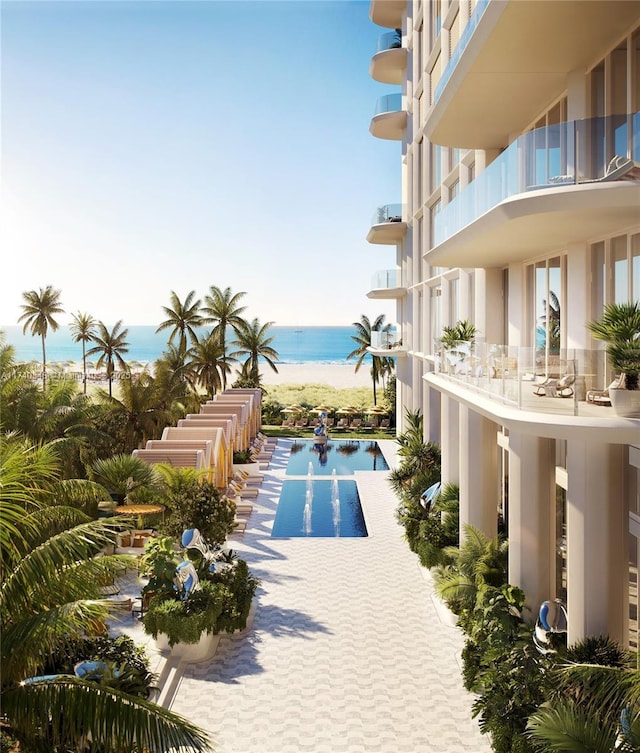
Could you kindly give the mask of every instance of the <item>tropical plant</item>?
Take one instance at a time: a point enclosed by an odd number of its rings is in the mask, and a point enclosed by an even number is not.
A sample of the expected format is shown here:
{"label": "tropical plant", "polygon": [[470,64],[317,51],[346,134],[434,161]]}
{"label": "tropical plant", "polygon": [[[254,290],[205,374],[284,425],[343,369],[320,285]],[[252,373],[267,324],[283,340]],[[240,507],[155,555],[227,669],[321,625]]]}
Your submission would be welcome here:
{"label": "tropical plant", "polygon": [[142,591],[143,595],[150,594],[157,594],[167,596],[172,596],[174,592],[174,580],[176,568],[179,562],[179,557],[175,547],[174,539],[169,536],[161,536],[157,537],[150,537],[145,544],[145,552],[140,561],[140,574],[149,578]]}
{"label": "tropical plant", "polygon": [[0,613],[2,677],[0,689],[3,721],[24,751],[62,752],[87,750],[87,740],[92,740],[91,749],[128,753],[134,750],[165,750],[174,745],[190,751],[205,751],[208,744],[206,736],[190,723],[141,697],[68,674],[42,675],[54,655],[70,641],[102,634],[113,602],[100,598],[99,583],[106,576],[114,577],[125,566],[134,564],[129,558],[103,554],[123,525],[116,519],[91,521],[79,510],[60,504],[51,490],[59,475],[55,453],[49,446],[30,447],[12,440],[1,440],[2,460],[0,466],[3,494],[0,500],[2,579],[0,590]]}
{"label": "tropical plant", "polygon": [[188,338],[193,345],[198,339],[196,329],[203,324],[203,318],[200,313],[200,299],[194,300],[196,291],[190,291],[183,304],[174,291],[170,293],[170,306],[161,307],[167,317],[156,329],[156,333],[171,328],[168,344],[172,346],[174,338],[178,335],[178,351],[184,360],[187,350]]}
{"label": "tropical plant", "polygon": [[53,316],[64,312],[60,300],[61,291],[55,289],[50,285],[45,288],[40,288],[38,292],[34,290],[21,293],[25,303],[21,305],[23,312],[17,322],[24,321],[23,333],[30,329],[32,336],[40,335],[42,346],[42,382],[43,390],[46,389],[46,352],[45,343],[49,328],[55,332],[60,326]]}
{"label": "tropical plant", "polygon": [[155,466],[149,464],[139,458],[127,453],[123,453],[112,457],[98,460],[94,463],[90,470],[93,479],[105,487],[118,503],[123,503],[126,497],[135,498],[136,493],[141,489],[147,489],[160,492],[164,487],[162,480]]}
{"label": "tropical plant", "polygon": [[595,339],[607,342],[606,351],[612,369],[623,376],[617,387],[632,390],[638,389],[640,370],[640,300],[633,303],[615,303],[606,305],[602,315],[599,320],[588,322],[587,326]]}
{"label": "tropical plant", "polygon": [[102,389],[96,390],[96,399],[106,408],[122,419],[121,423],[126,429],[125,450],[131,451],[136,448],[145,446],[147,440],[155,437],[159,430],[170,422],[171,416],[169,412],[160,408],[156,382],[153,376],[146,373],[129,377],[121,382],[117,398]]}
{"label": "tropical plant", "polygon": [[69,326],[74,342],[82,342],[83,382],[83,391],[86,395],[87,389],[86,344],[92,341],[95,331],[96,322],[92,316],[88,314],[79,312],[72,315],[72,319]]}
{"label": "tropical plant", "polygon": [[467,320],[459,320],[454,326],[444,326],[442,334],[439,341],[442,347],[445,357],[454,365],[468,357],[473,349],[477,332],[477,327]]}
{"label": "tropical plant", "polygon": [[276,362],[278,358],[278,352],[271,346],[275,339],[267,334],[274,322],[269,322],[261,325],[258,319],[254,318],[251,322],[244,322],[238,326],[236,339],[233,343],[238,349],[234,356],[241,359],[246,356],[245,360],[241,363],[242,369],[241,374],[248,386],[260,387],[260,359],[264,360],[274,372],[278,373]]}
{"label": "tropical plant", "polygon": [[[231,328],[236,336],[240,335],[241,329],[246,323],[241,315],[246,307],[238,305],[241,299],[247,293],[241,292],[233,294],[230,287],[223,289],[211,285],[209,293],[205,296],[202,308],[204,323],[214,325],[211,334],[215,336],[222,351],[221,360],[226,361],[229,357],[226,340],[227,329]],[[223,390],[226,387],[228,371],[222,370],[221,374]]]}
{"label": "tropical plant", "polygon": [[211,332],[207,337],[199,341],[189,350],[190,362],[190,369],[194,375],[196,383],[204,388],[208,396],[213,398],[218,390],[223,389],[226,382],[226,377],[231,370],[225,350],[225,346],[219,341],[217,333]]}
{"label": "tropical plant", "polygon": [[543,347],[548,347],[549,354],[557,354],[560,352],[561,336],[561,309],[559,299],[555,292],[549,290],[549,301],[543,299],[542,303],[545,313],[539,317],[539,322],[538,331],[540,334]]}
{"label": "tropical plant", "polygon": [[[391,324],[384,324],[385,315],[378,315],[373,323],[363,313],[359,322],[354,322],[353,325],[356,329],[356,334],[350,337],[358,345],[346,356],[347,360],[356,359],[355,369],[356,373],[370,355],[372,360],[371,373],[373,385],[373,397],[374,405],[377,404],[376,388],[383,375],[393,370],[393,360],[373,355],[368,351],[372,344],[372,332],[390,332]],[[391,360],[391,364],[385,363]]]}
{"label": "tropical plant", "polygon": [[213,547],[222,545],[232,530],[236,510],[234,501],[226,496],[210,482],[196,477],[186,469],[177,469],[158,464],[158,470],[165,475],[167,489],[164,500],[167,509],[163,521],[157,528],[163,534],[179,539],[185,529],[198,528],[203,536]]}
{"label": "tropical plant", "polygon": [[97,322],[98,332],[92,336],[92,341],[97,344],[88,351],[86,355],[98,355],[97,368],[105,366],[109,387],[109,396],[112,396],[112,382],[116,364],[120,367],[123,372],[128,372],[129,368],[121,355],[128,352],[128,344],[126,340],[128,329],[121,330],[122,320],[118,320],[110,332],[103,322]]}
{"label": "tropical plant", "polygon": [[6,337],[4,332],[0,332],[0,431],[5,432],[16,431],[26,435],[37,420],[43,392],[33,381],[29,365],[15,363],[15,347],[6,343]]}
{"label": "tropical plant", "polygon": [[440,462],[441,458],[440,448],[432,442],[425,442],[423,436],[423,417],[419,409],[415,412],[407,411],[405,415],[406,430],[397,436],[399,462],[397,466],[390,474],[389,479],[390,485],[403,503],[418,504],[422,493],[434,483],[440,480],[441,470]]}

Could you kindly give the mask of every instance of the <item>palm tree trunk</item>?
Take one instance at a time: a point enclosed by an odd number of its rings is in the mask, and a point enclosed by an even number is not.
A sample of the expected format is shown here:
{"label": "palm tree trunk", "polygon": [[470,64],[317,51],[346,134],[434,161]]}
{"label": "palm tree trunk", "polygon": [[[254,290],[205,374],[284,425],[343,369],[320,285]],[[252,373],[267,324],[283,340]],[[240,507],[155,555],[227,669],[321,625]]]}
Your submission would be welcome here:
{"label": "palm tree trunk", "polygon": [[43,391],[47,390],[46,389],[46,363],[45,340],[45,334],[43,333],[41,334],[42,348],[42,363],[43,367],[42,369]]}

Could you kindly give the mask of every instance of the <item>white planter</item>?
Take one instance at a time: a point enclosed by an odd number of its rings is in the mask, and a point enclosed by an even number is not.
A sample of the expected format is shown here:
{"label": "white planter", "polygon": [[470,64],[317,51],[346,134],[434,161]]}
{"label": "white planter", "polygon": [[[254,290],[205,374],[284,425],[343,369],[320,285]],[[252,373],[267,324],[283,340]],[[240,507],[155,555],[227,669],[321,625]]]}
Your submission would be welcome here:
{"label": "white planter", "polygon": [[251,475],[256,475],[261,474],[260,465],[259,461],[254,463],[240,464],[232,464],[233,472],[243,472],[248,473]]}
{"label": "white planter", "polygon": [[640,390],[630,390],[609,388],[609,395],[612,407],[616,415],[623,417],[640,418]]}
{"label": "white planter", "polygon": [[178,643],[171,647],[169,645],[168,636],[160,632],[155,642],[158,650],[164,652],[170,652],[170,657],[175,658],[187,663],[199,662],[213,657],[217,649],[220,639],[220,635],[211,633],[203,633],[198,642],[193,644],[183,643]]}

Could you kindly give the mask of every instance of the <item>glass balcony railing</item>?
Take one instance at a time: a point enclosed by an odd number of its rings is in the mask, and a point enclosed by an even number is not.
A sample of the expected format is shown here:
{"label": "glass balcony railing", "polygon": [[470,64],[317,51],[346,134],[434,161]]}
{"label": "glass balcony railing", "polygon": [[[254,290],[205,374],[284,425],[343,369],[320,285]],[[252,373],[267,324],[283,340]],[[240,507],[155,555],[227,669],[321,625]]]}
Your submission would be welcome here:
{"label": "glass balcony railing", "polygon": [[616,179],[629,163],[628,152],[636,160],[640,160],[640,113],[566,122],[531,131],[521,136],[508,147],[453,200],[443,207],[436,217],[434,225],[434,245],[441,243],[507,198],[527,191],[564,185],[605,181]]}
{"label": "glass balcony railing", "polygon": [[457,45],[454,50],[434,91],[434,104],[437,102],[458,64],[461,57],[468,45],[470,40],[474,33],[491,0],[477,0],[476,6],[468,22],[463,30]]}
{"label": "glass balcony railing", "polygon": [[592,416],[596,415],[611,416],[611,409],[607,411],[607,402],[601,398],[594,400],[594,395],[600,395],[607,385],[605,374],[606,355],[604,350],[563,349],[558,352],[549,352],[539,348],[511,347],[505,345],[477,342],[472,345],[465,343],[445,351],[440,350],[434,358],[434,372],[465,385],[484,396],[521,409],[571,415]]}
{"label": "glass balcony railing", "polygon": [[399,92],[380,97],[377,101],[374,116],[390,112],[400,112],[402,109],[402,94]]}
{"label": "glass balcony railing", "polygon": [[384,350],[391,350],[402,346],[402,340],[400,332],[391,331],[387,332],[383,331],[371,331],[371,346],[373,349]]}
{"label": "glass balcony railing", "polygon": [[396,31],[392,31],[381,35],[378,39],[377,44],[376,53],[382,52],[387,50],[401,48],[402,46],[402,39],[401,34]]}
{"label": "glass balcony railing", "polygon": [[371,224],[374,225],[389,222],[398,222],[402,221],[402,204],[392,204],[388,205],[384,205],[377,208],[374,213]]}
{"label": "glass balcony railing", "polygon": [[387,289],[394,289],[400,287],[400,275],[398,269],[392,269],[390,270],[382,270],[375,273],[372,278],[371,287],[372,290]]}

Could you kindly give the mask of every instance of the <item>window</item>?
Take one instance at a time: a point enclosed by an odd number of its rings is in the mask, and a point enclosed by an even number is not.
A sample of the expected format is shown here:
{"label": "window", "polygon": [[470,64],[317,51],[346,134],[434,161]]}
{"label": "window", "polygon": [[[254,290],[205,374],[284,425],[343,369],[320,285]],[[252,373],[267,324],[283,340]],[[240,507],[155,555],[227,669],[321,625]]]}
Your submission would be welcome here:
{"label": "window", "polygon": [[640,300],[640,233],[631,236],[632,278],[632,292],[631,300],[634,301]]}
{"label": "window", "polygon": [[533,313],[535,332],[536,361],[538,368],[543,369],[546,374],[549,370],[550,357],[559,355],[563,339],[563,278],[561,258],[556,257],[551,259],[537,263],[534,267],[532,298],[534,309]]}
{"label": "window", "polygon": [[431,10],[431,46],[432,48],[439,35],[441,30],[442,16],[441,17],[442,10],[441,6],[442,6],[441,0],[431,0],[430,6]]}
{"label": "window", "polygon": [[442,180],[442,148],[439,146],[434,144],[430,144],[430,157],[431,167],[430,174],[431,178],[430,185],[430,193],[436,190],[441,184]]}
{"label": "window", "polygon": [[459,191],[459,180],[456,180],[449,188],[449,201],[452,201],[458,195]]}
{"label": "window", "polygon": [[626,236],[620,236],[612,239],[611,244],[611,260],[613,276],[613,281],[612,302],[619,304],[628,302],[628,270],[626,240]]}
{"label": "window", "polygon": [[433,248],[434,244],[434,230],[435,220],[437,215],[440,211],[441,207],[441,201],[439,198],[430,208],[430,236],[429,249]]}

